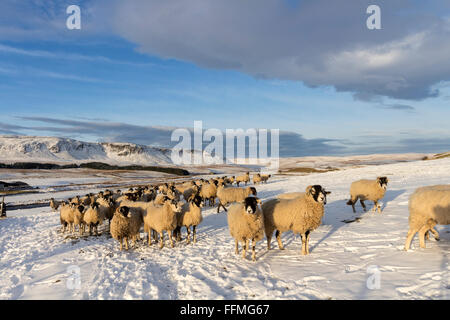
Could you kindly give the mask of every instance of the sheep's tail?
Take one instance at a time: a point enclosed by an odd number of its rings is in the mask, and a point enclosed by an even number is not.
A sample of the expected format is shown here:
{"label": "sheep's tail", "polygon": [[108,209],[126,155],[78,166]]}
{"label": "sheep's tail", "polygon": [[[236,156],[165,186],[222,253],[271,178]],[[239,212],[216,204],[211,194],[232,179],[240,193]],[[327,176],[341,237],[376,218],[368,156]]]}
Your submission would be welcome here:
{"label": "sheep's tail", "polygon": [[353,205],[354,203],[351,198],[346,204],[349,205]]}

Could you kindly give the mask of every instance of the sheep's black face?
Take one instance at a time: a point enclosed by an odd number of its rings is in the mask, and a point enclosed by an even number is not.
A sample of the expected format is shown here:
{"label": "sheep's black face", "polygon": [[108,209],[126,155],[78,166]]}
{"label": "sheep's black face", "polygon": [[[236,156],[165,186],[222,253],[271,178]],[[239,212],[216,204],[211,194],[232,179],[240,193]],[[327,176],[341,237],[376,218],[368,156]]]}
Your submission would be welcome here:
{"label": "sheep's black face", "polygon": [[386,190],[387,188],[388,181],[387,177],[378,177],[377,180],[380,185],[380,187]]}
{"label": "sheep's black face", "polygon": [[97,202],[95,202],[91,204],[91,208],[96,209],[100,206],[99,205]]}
{"label": "sheep's black face", "polygon": [[119,212],[125,217],[127,217],[129,213],[129,207],[125,206],[119,208]]}
{"label": "sheep's black face", "polygon": [[259,201],[259,199],[254,197],[247,197],[244,201],[244,205],[245,211],[249,214],[254,214],[256,213]]}
{"label": "sheep's black face", "polygon": [[83,213],[84,209],[84,206],[81,205],[77,207],[77,210],[81,213]]}
{"label": "sheep's black face", "polygon": [[250,187],[251,193],[252,194],[256,196],[257,194],[256,188],[252,187]]}
{"label": "sheep's black face", "polygon": [[315,185],[311,187],[309,191],[315,201],[321,203],[326,204],[327,202],[327,198],[326,200],[327,195],[331,193],[327,191],[319,185]]}
{"label": "sheep's black face", "polygon": [[195,195],[191,201],[193,203],[198,207],[203,207],[204,203],[202,198],[198,195]]}

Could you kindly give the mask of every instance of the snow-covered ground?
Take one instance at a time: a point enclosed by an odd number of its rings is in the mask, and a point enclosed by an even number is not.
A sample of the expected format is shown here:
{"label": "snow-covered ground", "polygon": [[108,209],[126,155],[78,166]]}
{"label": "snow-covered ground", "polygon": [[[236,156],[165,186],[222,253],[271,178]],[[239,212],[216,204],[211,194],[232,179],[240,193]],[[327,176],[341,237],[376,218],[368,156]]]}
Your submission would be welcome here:
{"label": "snow-covered ground", "polygon": [[[161,250],[155,245],[147,247],[142,241],[132,250],[120,252],[118,243],[109,236],[105,224],[99,237],[81,237],[60,234],[59,215],[45,208],[10,211],[6,220],[0,220],[0,298],[5,299],[262,299],[450,299],[450,227],[437,225],[442,241],[428,240],[426,249],[419,249],[417,236],[413,242],[413,248],[408,252],[403,251],[408,225],[408,196],[419,186],[450,183],[450,159],[441,159],[361,167],[304,176],[275,176],[267,185],[257,186],[258,196],[264,200],[284,192],[303,191],[308,184],[320,184],[331,191],[322,225],[311,234],[310,255],[300,256],[300,238],[289,233],[282,234],[286,250],[280,252],[274,239],[271,251],[267,251],[265,239],[257,244],[257,262],[234,255],[234,243],[228,231],[225,213],[216,214],[216,209],[206,208],[203,222],[198,229],[198,244],[177,243],[173,249],[167,245]],[[384,200],[383,213],[362,213],[361,207],[357,206],[358,214],[354,215],[347,204],[349,184],[355,179],[376,177],[381,175],[389,176],[390,184]],[[378,266],[381,288],[372,290],[367,288],[367,279],[375,275],[367,271],[369,266]],[[80,268],[80,289],[71,287],[70,268]],[[347,223],[341,222],[358,216],[363,217],[359,222]],[[51,194],[39,194],[48,199]],[[42,185],[50,185],[43,180]]]}

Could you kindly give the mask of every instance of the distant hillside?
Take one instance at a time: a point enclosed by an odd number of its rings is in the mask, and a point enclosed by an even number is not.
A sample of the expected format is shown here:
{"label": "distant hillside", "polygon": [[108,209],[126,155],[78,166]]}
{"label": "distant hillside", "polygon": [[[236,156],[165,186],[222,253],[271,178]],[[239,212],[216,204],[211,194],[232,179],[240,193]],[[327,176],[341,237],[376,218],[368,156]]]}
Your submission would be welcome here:
{"label": "distant hillside", "polygon": [[168,165],[172,164],[170,157],[171,153],[171,149],[146,146],[129,143],[96,143],[84,142],[71,139],[52,137],[12,136],[0,136],[0,162],[8,163],[15,162],[35,162],[58,163],[70,163],[101,162],[116,165],[142,165],[146,166],[163,165]]}

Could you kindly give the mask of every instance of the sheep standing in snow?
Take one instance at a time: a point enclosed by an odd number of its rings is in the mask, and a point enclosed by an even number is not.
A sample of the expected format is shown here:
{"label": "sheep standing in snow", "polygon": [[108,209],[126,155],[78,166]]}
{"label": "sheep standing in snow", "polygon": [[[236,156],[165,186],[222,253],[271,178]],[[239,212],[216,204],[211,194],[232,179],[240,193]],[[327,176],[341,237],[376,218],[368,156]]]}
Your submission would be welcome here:
{"label": "sheep standing in snow", "polygon": [[364,211],[366,211],[366,207],[364,203],[365,200],[369,200],[374,202],[374,206],[373,211],[378,210],[379,213],[381,213],[381,209],[378,203],[378,201],[384,197],[387,188],[388,180],[386,177],[379,177],[375,180],[365,180],[365,179],[353,182],[351,185],[350,190],[351,199],[347,203],[347,205],[352,205],[353,212],[356,213],[355,204],[359,199]]}
{"label": "sheep standing in snow", "polygon": [[248,250],[250,240],[252,240],[252,260],[256,261],[256,254],[255,250],[256,242],[264,238],[264,219],[263,214],[258,205],[261,201],[257,198],[253,197],[247,197],[241,202],[233,203],[230,207],[228,213],[228,224],[231,236],[235,239],[235,253],[239,255],[239,242],[244,242],[243,251],[243,258],[245,259],[247,250]]}
{"label": "sheep standing in snow", "polygon": [[209,201],[209,205],[213,207],[214,207],[215,203],[215,200],[217,196],[217,188],[215,183],[208,182],[203,184],[200,188],[199,193],[200,197],[202,197],[204,202]]}
{"label": "sheep standing in snow", "polygon": [[95,234],[98,235],[98,225],[101,225],[103,221],[105,218],[105,210],[102,210],[97,202],[93,202],[88,208],[85,213],[83,218],[84,222],[89,228],[89,234],[92,235],[92,230],[94,229],[95,230]]}
{"label": "sheep standing in snow", "polygon": [[177,213],[181,211],[182,208],[180,203],[174,200],[169,199],[166,197],[164,204],[161,206],[155,205],[154,203],[150,203],[145,214],[143,218],[144,222],[144,230],[148,235],[148,245],[151,246],[151,231],[153,230],[157,232],[160,236],[160,248],[163,248],[164,244],[164,240],[163,233],[165,230],[168,233],[170,242],[172,249],[174,246],[172,237],[172,233],[177,226]]}
{"label": "sheep standing in snow", "polygon": [[324,206],[326,203],[326,196],[331,193],[326,191],[318,184],[313,186],[308,186],[304,195],[293,199],[271,199],[262,203],[262,209],[264,216],[264,222],[268,248],[270,251],[270,244],[273,233],[276,229],[276,236],[279,248],[282,250],[284,249],[281,239],[281,234],[286,231],[293,231],[294,234],[300,234],[302,239],[302,254],[305,255],[309,254],[309,244],[310,232],[316,229],[321,223],[324,212]]}
{"label": "sheep standing in snow", "polygon": [[253,184],[256,185],[262,182],[262,179],[260,174],[258,173],[256,174],[254,174],[253,177]]}
{"label": "sheep standing in snow", "polygon": [[249,181],[250,181],[250,177],[249,172],[245,172],[247,173],[244,175],[239,176],[235,178],[235,181],[238,187],[239,187],[240,182],[241,183],[245,183],[246,186]]}
{"label": "sheep standing in snow", "polygon": [[177,215],[177,226],[175,230],[174,235],[179,242],[181,239],[181,227],[186,227],[187,235],[186,239],[187,243],[190,243],[190,228],[192,225],[193,239],[193,243],[196,243],[196,230],[197,226],[201,223],[203,219],[201,211],[204,203],[203,199],[198,195],[193,195],[188,199],[188,203],[183,204],[181,211]]}
{"label": "sheep standing in snow", "polygon": [[243,201],[243,200],[251,195],[257,195],[257,191],[254,187],[240,188],[231,187],[227,188],[223,186],[219,186],[217,189],[217,196],[219,200],[219,203],[217,211],[218,214],[221,206],[222,206],[226,212],[227,210],[225,206],[230,203]]}
{"label": "sheep standing in snow", "polygon": [[63,226],[62,232],[65,232],[67,225],[73,234],[75,230],[75,226],[78,226],[81,235],[84,231],[84,226],[85,226],[83,218],[84,216],[84,206],[72,203],[70,204],[62,204],[60,211],[60,221]]}
{"label": "sheep standing in snow", "polygon": [[143,222],[143,218],[139,211],[134,208],[130,208],[126,206],[120,206],[115,212],[111,222],[110,231],[112,237],[120,242],[120,250],[124,249],[123,248],[123,242],[125,242],[126,251],[128,248],[128,239],[132,239],[134,245],[135,243],[137,234],[138,234]]}
{"label": "sheep standing in snow", "polygon": [[195,184],[189,188],[185,190],[184,190],[183,194],[183,198],[187,201],[194,195],[198,193],[200,188],[196,185]]}
{"label": "sheep standing in snow", "polygon": [[439,235],[433,227],[438,224],[445,225],[450,224],[450,185],[438,185],[419,188],[410,196],[409,203],[409,229],[405,245],[405,250],[409,250],[414,235],[418,232],[419,234],[419,243],[421,248],[425,248],[425,237],[429,230],[434,234],[436,239],[439,240]]}
{"label": "sheep standing in snow", "polygon": [[272,176],[270,174],[268,175],[261,175],[261,180],[263,183],[267,183],[268,179]]}
{"label": "sheep standing in snow", "polygon": [[59,207],[61,203],[57,201],[53,198],[51,198],[49,204],[50,208],[51,206],[52,211],[57,211],[57,210]]}

